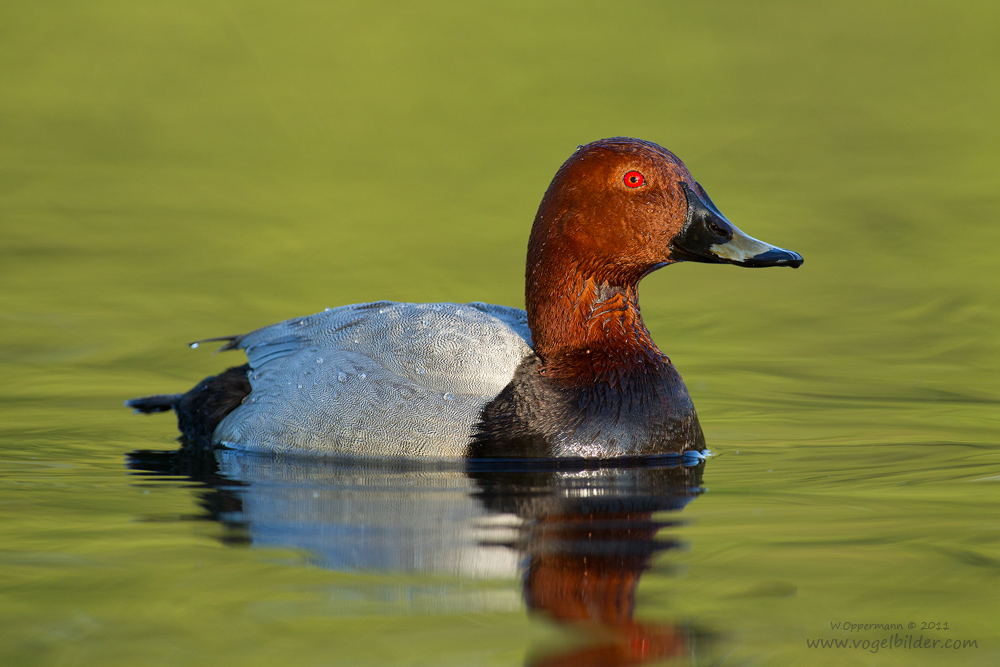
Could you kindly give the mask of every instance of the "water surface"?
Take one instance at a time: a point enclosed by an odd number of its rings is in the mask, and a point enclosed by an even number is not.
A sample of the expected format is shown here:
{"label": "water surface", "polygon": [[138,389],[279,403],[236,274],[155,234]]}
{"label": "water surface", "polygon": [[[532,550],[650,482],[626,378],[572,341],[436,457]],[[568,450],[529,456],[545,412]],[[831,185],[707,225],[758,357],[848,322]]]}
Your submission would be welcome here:
{"label": "water surface", "polygon": [[[458,3],[401,3],[383,8],[312,3],[8,3],[0,9],[0,587],[0,663],[21,665],[242,664],[544,664],[561,658],[709,664],[995,664],[998,656],[1000,482],[998,214],[1000,10],[990,2],[723,3],[510,3],[486,8]],[[180,390],[240,359],[183,347],[188,340],[235,333],[335,305],[379,299],[523,304],[524,249],[532,216],[553,172],[578,144],[619,133],[653,140],[677,152],[726,215],[749,234],[802,253],[807,263],[797,271],[682,264],[655,273],[641,284],[642,315],[691,390],[713,457],[682,485],[629,496],[685,501],[635,508],[586,531],[615,558],[595,569],[635,606],[601,607],[588,627],[566,621],[572,606],[527,585],[537,545],[561,544],[541,569],[543,583],[579,575],[579,528],[563,514],[507,506],[513,481],[486,500],[481,479],[461,469],[369,475],[321,467],[287,481],[281,467],[166,468],[160,452],[177,447],[170,418],[131,416],[120,404],[131,396]],[[809,649],[812,639],[882,640],[892,631],[833,629],[844,622],[897,624],[926,638],[977,640],[969,649]],[[426,509],[402,541],[403,507]],[[527,481],[537,496],[566,486]],[[607,485],[583,475],[582,489]]]}

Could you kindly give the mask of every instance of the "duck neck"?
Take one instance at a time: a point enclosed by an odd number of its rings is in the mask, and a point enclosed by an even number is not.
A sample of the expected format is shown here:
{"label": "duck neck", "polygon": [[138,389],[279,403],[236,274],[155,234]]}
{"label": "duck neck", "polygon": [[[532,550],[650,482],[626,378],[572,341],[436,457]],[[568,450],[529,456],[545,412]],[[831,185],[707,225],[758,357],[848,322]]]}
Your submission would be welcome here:
{"label": "duck neck", "polygon": [[529,272],[526,290],[526,299],[528,322],[532,332],[535,352],[543,362],[541,373],[550,378],[570,383],[604,381],[619,384],[634,374],[653,371],[669,363],[669,359],[660,352],[641,318],[637,288],[639,278],[603,277],[581,270],[575,266],[547,266],[544,274]]}

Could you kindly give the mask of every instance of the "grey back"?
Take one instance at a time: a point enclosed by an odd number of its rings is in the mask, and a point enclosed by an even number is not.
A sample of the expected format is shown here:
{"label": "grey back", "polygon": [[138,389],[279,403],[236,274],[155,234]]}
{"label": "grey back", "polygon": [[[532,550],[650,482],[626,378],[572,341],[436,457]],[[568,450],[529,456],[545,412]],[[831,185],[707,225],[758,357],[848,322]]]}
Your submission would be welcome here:
{"label": "grey back", "polygon": [[219,444],[244,450],[384,458],[451,458],[463,455],[481,408],[510,382],[519,363],[532,349],[525,311],[513,308],[479,303],[459,304],[446,303],[424,304],[378,302],[345,306],[268,326],[236,339],[227,347],[245,350],[251,367],[251,395],[217,427],[214,438]]}

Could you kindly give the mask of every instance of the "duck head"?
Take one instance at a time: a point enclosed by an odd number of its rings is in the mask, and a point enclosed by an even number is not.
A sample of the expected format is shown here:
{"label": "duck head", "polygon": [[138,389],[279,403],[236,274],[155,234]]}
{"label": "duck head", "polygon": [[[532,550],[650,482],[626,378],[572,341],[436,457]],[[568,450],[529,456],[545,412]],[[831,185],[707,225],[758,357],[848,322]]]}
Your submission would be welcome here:
{"label": "duck head", "polygon": [[[646,274],[671,263],[689,261],[732,264],[745,267],[800,266],[804,260],[799,254],[759,241],[743,233],[725,218],[680,160],[668,150],[648,141],[620,137],[594,142],[581,147],[560,167],[542,200],[530,234],[526,278],[526,303],[537,354],[543,358],[599,343],[594,336],[594,313],[610,313],[619,320],[621,329],[635,329],[624,334],[654,348],[638,315],[637,284]],[[616,315],[631,310],[635,312],[625,319]],[[629,340],[615,344],[628,347]]]}

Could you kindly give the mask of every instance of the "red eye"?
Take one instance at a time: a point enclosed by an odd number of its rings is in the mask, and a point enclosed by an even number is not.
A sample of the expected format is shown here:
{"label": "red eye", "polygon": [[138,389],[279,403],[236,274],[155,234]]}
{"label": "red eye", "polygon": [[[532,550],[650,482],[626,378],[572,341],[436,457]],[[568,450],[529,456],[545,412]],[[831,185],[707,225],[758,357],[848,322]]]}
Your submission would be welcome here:
{"label": "red eye", "polygon": [[624,179],[624,184],[630,188],[637,188],[644,184],[644,176],[638,171],[633,170],[625,174]]}

